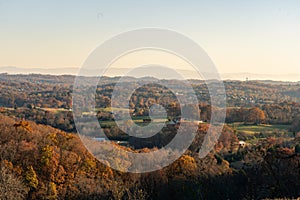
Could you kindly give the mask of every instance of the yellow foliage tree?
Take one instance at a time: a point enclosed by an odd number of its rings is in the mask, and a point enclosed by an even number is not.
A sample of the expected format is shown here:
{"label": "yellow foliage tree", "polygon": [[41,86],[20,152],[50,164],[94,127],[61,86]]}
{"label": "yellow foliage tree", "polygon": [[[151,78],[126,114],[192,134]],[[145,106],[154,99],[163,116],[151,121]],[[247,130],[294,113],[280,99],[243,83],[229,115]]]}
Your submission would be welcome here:
{"label": "yellow foliage tree", "polygon": [[38,183],[38,180],[37,175],[35,171],[32,166],[29,166],[27,169],[26,173],[25,171],[25,177],[24,177],[26,185],[32,190],[37,189],[39,181]]}

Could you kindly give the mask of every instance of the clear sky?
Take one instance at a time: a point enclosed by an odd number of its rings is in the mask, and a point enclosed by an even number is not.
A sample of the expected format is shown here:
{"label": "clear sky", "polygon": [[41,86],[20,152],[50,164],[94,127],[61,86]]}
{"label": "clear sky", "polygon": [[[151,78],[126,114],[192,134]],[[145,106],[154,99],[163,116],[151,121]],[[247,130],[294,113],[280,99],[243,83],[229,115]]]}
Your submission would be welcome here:
{"label": "clear sky", "polygon": [[222,73],[244,72],[257,73],[287,74],[300,73],[300,0],[211,0],[203,1],[197,0],[193,1],[173,0],[121,0],[117,1],[109,0],[9,0],[0,0],[0,66],[60,68],[67,67],[79,67],[84,61],[92,50],[104,41],[112,36],[125,31],[146,27],[156,27],[172,29],[187,35],[203,47]]}

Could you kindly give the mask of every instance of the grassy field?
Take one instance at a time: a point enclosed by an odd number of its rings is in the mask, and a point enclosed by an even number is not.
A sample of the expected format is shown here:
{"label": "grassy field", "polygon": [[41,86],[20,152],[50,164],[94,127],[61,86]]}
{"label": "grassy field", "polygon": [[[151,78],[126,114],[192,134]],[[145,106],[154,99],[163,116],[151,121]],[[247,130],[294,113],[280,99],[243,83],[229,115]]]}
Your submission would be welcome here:
{"label": "grassy field", "polygon": [[67,112],[71,111],[63,108],[39,108],[42,110],[55,113],[56,114],[62,112]]}
{"label": "grassy field", "polygon": [[289,130],[290,126],[288,125],[270,125],[266,124],[256,125],[246,125],[242,123],[236,123],[232,124],[228,124],[236,130],[236,134],[240,140],[244,140],[250,143],[255,143],[258,139],[262,138],[275,137],[279,137],[288,138],[293,137],[293,135]]}
{"label": "grassy field", "polygon": [[95,111],[110,112],[112,112],[112,110],[119,111],[128,111],[128,109],[124,108],[117,108],[113,107],[115,108],[109,107],[105,108],[95,108]]}
{"label": "grassy field", "polygon": [[247,133],[250,134],[262,133],[267,132],[271,132],[286,131],[288,132],[290,126],[288,125],[268,125],[264,124],[260,125],[246,125],[242,123],[237,124],[236,122],[235,124],[231,126],[236,127],[236,129],[238,132],[242,131]]}
{"label": "grassy field", "polygon": [[[134,117],[132,118],[133,122],[137,124],[142,126],[147,124],[149,123],[142,121],[145,119],[149,119],[149,117],[147,116],[137,116],[139,117]],[[116,125],[114,121],[100,121],[101,126],[104,126],[108,128]],[[163,123],[167,121],[167,120],[160,117],[155,118],[154,116],[152,123]]]}

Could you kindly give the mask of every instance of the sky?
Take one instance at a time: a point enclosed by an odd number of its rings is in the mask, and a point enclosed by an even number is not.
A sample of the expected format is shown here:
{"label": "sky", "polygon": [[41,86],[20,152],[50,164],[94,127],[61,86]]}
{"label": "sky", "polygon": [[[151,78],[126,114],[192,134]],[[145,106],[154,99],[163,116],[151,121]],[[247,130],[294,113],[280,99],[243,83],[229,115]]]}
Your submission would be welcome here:
{"label": "sky", "polygon": [[0,66],[13,66],[27,68],[57,68],[80,67],[92,51],[104,41],[117,34],[130,30],[147,27],[167,28],[184,34],[199,44],[211,58],[221,73],[239,73],[243,72],[267,74],[293,74],[300,73],[300,0],[209,0],[205,1],[197,0],[184,1],[180,0],[128,0],[124,1],[90,0],[85,1],[71,0],[0,0]]}

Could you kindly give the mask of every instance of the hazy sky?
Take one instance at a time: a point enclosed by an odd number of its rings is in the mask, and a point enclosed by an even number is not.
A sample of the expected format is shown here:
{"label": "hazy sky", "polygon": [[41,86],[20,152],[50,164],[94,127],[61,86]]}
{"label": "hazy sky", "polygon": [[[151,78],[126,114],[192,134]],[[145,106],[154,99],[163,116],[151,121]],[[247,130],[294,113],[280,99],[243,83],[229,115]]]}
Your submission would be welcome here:
{"label": "hazy sky", "polygon": [[92,50],[103,41],[121,32],[144,27],[155,27],[166,28],[178,31],[190,37],[203,47],[221,72],[225,73],[240,72],[281,74],[279,73],[300,73],[300,0],[222,0],[218,1],[210,0],[205,1],[159,0],[128,0],[124,1],[98,0],[77,1],[73,0],[0,0],[0,66],[35,67],[55,68],[62,67],[79,67],[84,61]]}

